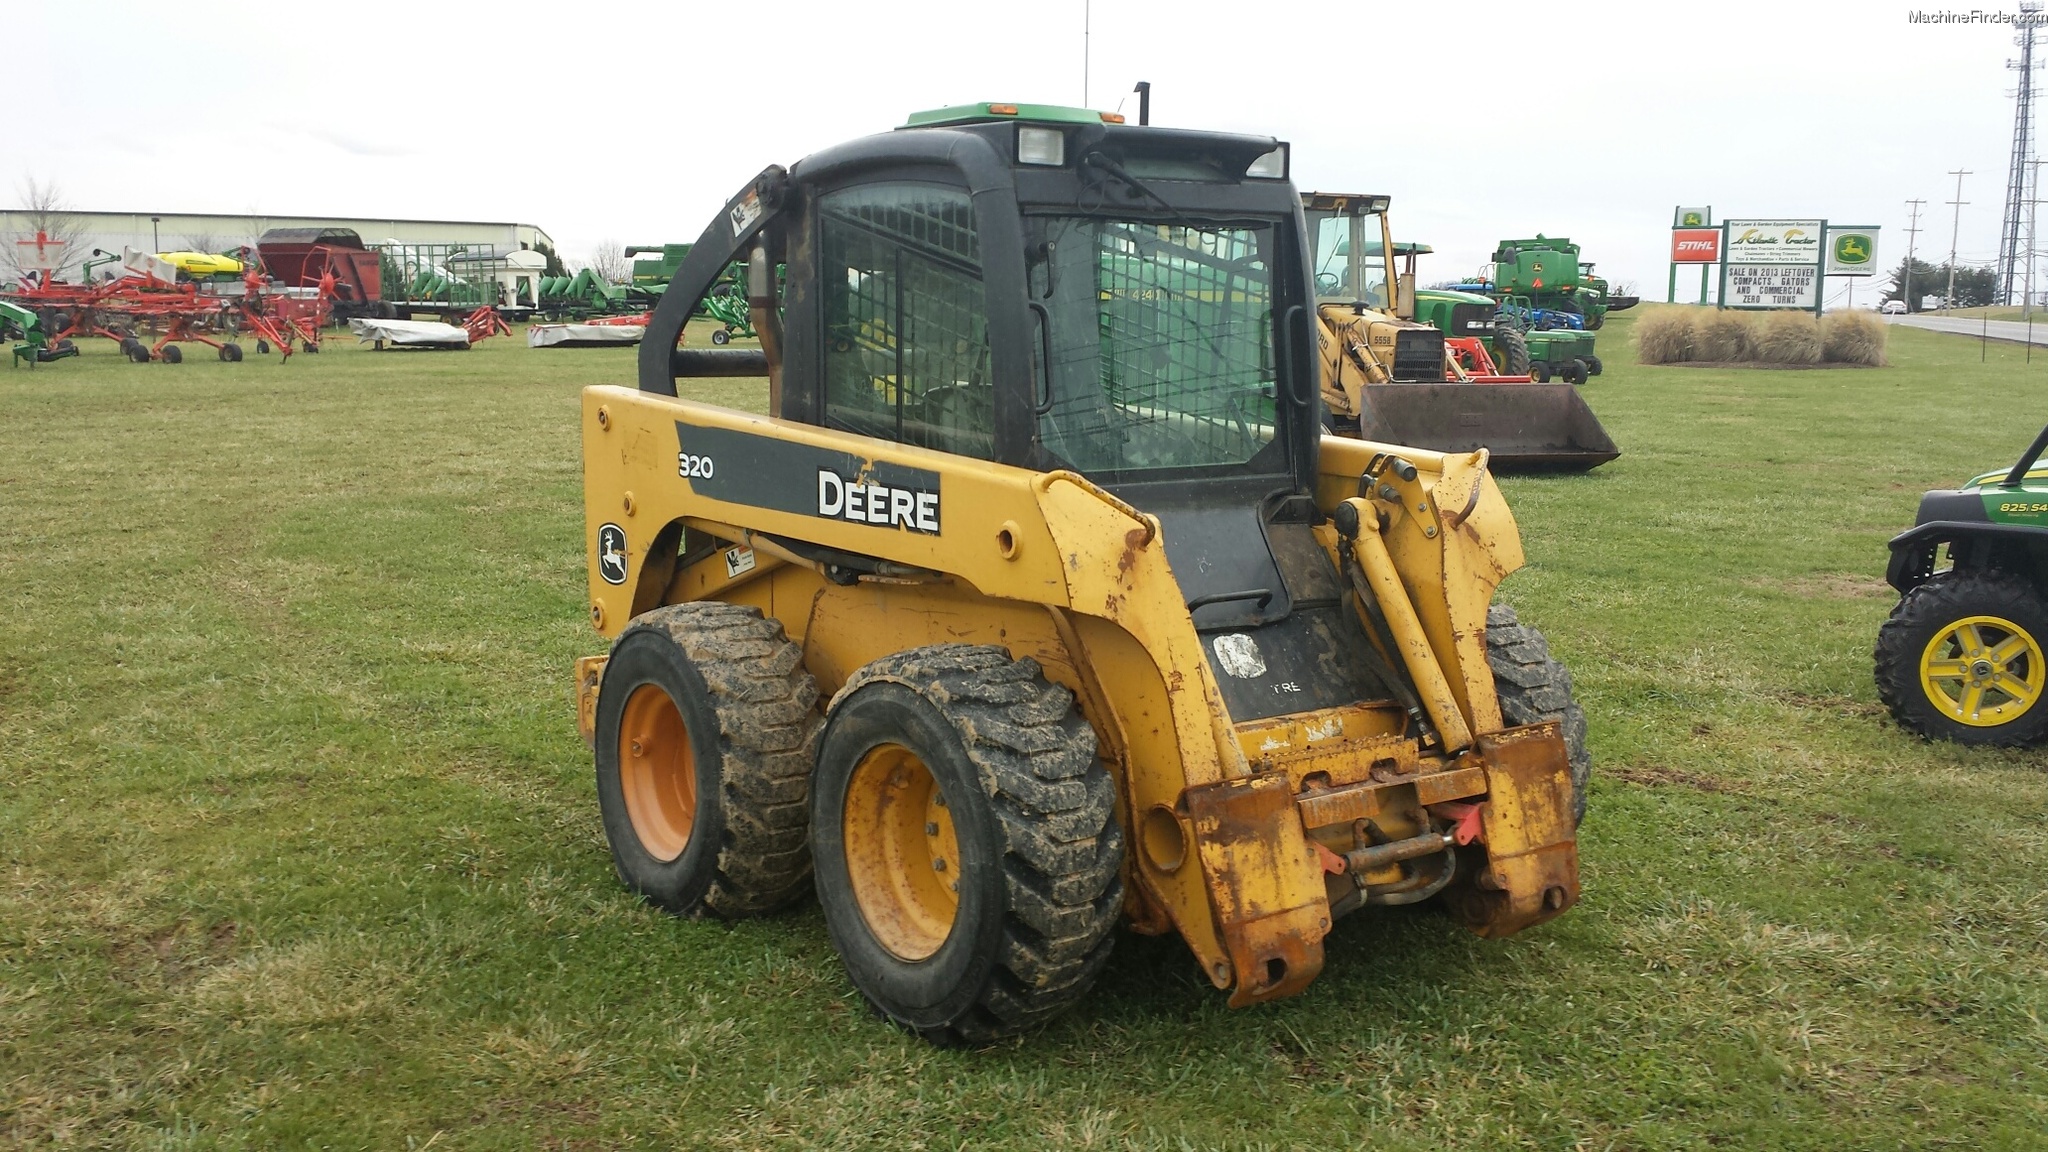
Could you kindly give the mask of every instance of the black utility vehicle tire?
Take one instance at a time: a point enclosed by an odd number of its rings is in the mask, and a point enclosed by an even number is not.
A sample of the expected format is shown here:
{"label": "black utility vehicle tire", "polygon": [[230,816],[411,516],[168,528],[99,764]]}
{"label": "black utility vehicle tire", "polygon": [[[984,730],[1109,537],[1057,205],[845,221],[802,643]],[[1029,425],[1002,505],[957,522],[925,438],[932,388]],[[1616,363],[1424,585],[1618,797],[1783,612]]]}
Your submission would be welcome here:
{"label": "black utility vehicle tire", "polygon": [[1531,365],[1526,339],[1520,331],[1512,328],[1497,328],[1495,333],[1496,345],[1501,354],[1499,368],[1502,375],[1526,375],[1530,373]]}
{"label": "black utility vehicle tire", "polygon": [[1551,655],[1541,631],[1520,623],[1513,607],[1497,604],[1489,607],[1486,637],[1488,655],[1504,720],[1512,726],[1558,721],[1567,749],[1574,794],[1573,807],[1575,824],[1584,819],[1591,762],[1586,744],[1587,722],[1583,711],[1575,701],[1569,671]]}
{"label": "black utility vehicle tire", "polygon": [[[1122,903],[1123,832],[1116,818],[1113,781],[1097,756],[1097,740],[1066,688],[1048,683],[1033,659],[1014,660],[999,646],[936,645],[891,655],[859,669],[833,701],[820,745],[810,816],[818,892],[833,942],[856,988],[884,1016],[942,1046],[983,1046],[1033,1029],[1070,1007],[1091,987],[1109,955]],[[950,923],[919,959],[904,959],[871,924],[860,900],[886,898],[886,893],[857,891],[849,849],[849,796],[856,829],[869,829],[857,784],[871,758],[906,753],[926,771],[952,824],[956,905]]]}
{"label": "black utility vehicle tire", "polygon": [[1551,367],[1546,363],[1533,364],[1530,373],[1534,382],[1539,383],[1549,383],[1552,377]]}
{"label": "black utility vehicle tire", "polygon": [[[769,913],[802,897],[811,874],[806,829],[808,779],[821,726],[815,682],[801,664],[802,650],[788,639],[781,625],[754,608],[720,602],[696,602],[655,609],[635,619],[614,644],[601,681],[596,716],[596,776],[601,815],[619,877],[650,902],[676,915],[732,918]],[[621,763],[636,755],[631,732],[622,734],[630,702],[642,691],[665,694],[677,720],[668,733],[687,742],[687,749],[644,748],[649,757],[669,751],[692,758],[693,802],[682,827],[680,853],[649,847],[635,823],[636,810],[648,819],[648,800],[630,803],[627,792],[641,771]],[[649,695],[647,707],[659,712],[662,697]]]}
{"label": "black utility vehicle tire", "polygon": [[1956,572],[1952,570],[1935,575],[1903,596],[1879,631],[1874,657],[1876,682],[1880,698],[1901,728],[1925,737],[1975,745],[2018,746],[2037,742],[2048,734],[2048,693],[2038,693],[2031,704],[2006,722],[1982,726],[1966,724],[1952,717],[1930,697],[1921,675],[1923,658],[1934,639],[1959,621],[1976,616],[1991,616],[2008,622],[2029,635],[2035,646],[2048,648],[2048,603],[2030,580],[2004,571]]}

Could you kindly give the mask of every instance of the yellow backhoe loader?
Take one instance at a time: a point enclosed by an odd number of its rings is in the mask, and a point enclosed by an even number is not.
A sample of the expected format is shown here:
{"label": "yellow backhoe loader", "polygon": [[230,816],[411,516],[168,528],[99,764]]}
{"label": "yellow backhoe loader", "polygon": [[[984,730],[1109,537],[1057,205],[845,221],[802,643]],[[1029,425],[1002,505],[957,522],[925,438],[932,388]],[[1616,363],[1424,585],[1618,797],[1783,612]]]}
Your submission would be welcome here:
{"label": "yellow backhoe loader", "polygon": [[[1417,289],[1413,258],[1427,247],[1396,245],[1389,226],[1389,196],[1312,193],[1301,196],[1312,243],[1324,424],[1333,433],[1462,453],[1485,446],[1495,466],[1527,470],[1586,470],[1616,458],[1621,453],[1574,385],[1534,381],[1528,377],[1529,353],[1521,332],[1496,326],[1493,301],[1469,293]],[[1396,272],[1395,256],[1406,256],[1406,269]]]}
{"label": "yellow backhoe loader", "polygon": [[[589,387],[582,402],[591,622],[611,648],[577,662],[580,726],[595,751],[599,803],[618,874],[631,889],[675,914],[738,917],[772,912],[815,888],[850,981],[884,1016],[938,1043],[981,1045],[1030,1029],[1071,1006],[1097,978],[1121,923],[1141,933],[1176,933],[1234,1007],[1297,994],[1322,970],[1331,924],[1352,911],[1435,899],[1479,935],[1504,936],[1556,916],[1579,898],[1575,835],[1585,792],[1584,718],[1541,636],[1492,601],[1496,585],[1523,562],[1516,525],[1479,452],[1452,454],[1321,436],[1310,250],[1283,143],[1269,138],[1126,125],[1109,113],[980,103],[915,115],[905,127],[762,171],[703,232],[651,316],[636,387]],[[760,349],[679,347],[683,323],[732,262],[742,262]],[[766,416],[676,398],[678,378],[766,376]]]}

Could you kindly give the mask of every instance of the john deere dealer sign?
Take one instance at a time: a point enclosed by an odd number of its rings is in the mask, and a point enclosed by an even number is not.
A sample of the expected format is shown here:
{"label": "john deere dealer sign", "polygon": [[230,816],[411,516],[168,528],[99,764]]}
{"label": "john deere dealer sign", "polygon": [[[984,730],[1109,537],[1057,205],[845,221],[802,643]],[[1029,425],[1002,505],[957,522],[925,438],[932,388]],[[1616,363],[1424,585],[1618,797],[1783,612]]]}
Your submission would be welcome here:
{"label": "john deere dealer sign", "polygon": [[1876,263],[1879,228],[1873,227],[1856,227],[1830,224],[1826,230],[1826,253],[1825,274],[1829,276],[1845,276],[1866,277],[1875,275],[1878,270]]}
{"label": "john deere dealer sign", "polygon": [[1826,224],[1820,220],[1729,220],[1726,224],[1721,302],[1725,308],[1817,310],[1826,248]]}

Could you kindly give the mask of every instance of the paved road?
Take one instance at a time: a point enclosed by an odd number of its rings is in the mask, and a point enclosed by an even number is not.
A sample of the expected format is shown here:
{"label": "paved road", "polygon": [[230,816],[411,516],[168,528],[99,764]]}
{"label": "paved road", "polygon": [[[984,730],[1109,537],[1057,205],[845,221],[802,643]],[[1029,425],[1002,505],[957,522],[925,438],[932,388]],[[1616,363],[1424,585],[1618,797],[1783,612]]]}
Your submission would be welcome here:
{"label": "paved road", "polygon": [[[1936,331],[1956,333],[1972,337],[1988,336],[1993,339],[2025,343],[2029,341],[2029,327],[2025,322],[1986,320],[1920,314],[1908,316],[1893,315],[1884,317],[1888,322]],[[2036,345],[2048,346],[2048,311],[2038,315],[2032,327],[2031,342]]]}

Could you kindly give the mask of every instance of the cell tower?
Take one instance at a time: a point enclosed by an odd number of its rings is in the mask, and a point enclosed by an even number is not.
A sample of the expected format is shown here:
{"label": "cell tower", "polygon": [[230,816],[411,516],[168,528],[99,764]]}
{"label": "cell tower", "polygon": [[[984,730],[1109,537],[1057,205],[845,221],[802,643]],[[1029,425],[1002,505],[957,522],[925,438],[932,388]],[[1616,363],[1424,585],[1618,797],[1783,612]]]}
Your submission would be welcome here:
{"label": "cell tower", "polygon": [[2028,180],[2033,143],[2031,112],[2033,100],[2032,77],[2037,66],[2034,61],[2035,34],[2043,7],[2042,0],[2021,0],[2019,5],[2023,27],[2015,42],[2021,50],[2019,60],[2008,60],[2006,66],[2020,73],[2016,101],[2015,130],[2001,232],[1997,269],[1997,292],[2000,303],[2011,305],[2016,284],[2022,279],[2022,223],[2027,201],[2031,198]]}

